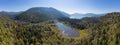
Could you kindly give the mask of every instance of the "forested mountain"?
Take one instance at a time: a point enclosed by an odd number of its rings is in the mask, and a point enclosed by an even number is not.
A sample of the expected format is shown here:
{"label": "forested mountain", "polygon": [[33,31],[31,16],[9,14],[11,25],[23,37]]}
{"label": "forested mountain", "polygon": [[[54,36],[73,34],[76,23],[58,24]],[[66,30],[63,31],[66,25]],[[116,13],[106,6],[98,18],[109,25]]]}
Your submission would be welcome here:
{"label": "forested mountain", "polygon": [[0,16],[6,16],[12,19],[14,19],[15,16],[21,14],[23,12],[13,12],[1,11],[0,14]]}
{"label": "forested mountain", "polygon": [[51,7],[33,7],[35,8],[31,8],[17,16],[16,17],[15,19],[18,20],[20,20],[28,22],[42,22],[43,21],[56,19],[66,17],[68,18],[69,16],[69,14],[59,11]]}

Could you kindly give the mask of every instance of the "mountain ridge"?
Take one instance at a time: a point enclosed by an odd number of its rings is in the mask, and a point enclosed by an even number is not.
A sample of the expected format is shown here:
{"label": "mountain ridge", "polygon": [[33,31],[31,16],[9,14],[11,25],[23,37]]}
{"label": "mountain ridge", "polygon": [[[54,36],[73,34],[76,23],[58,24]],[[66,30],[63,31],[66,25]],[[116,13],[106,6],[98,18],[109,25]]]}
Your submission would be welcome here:
{"label": "mountain ridge", "polygon": [[31,8],[27,10],[19,15],[18,15],[15,17],[17,21],[18,20],[22,20],[28,22],[28,21],[31,22],[42,22],[43,21],[56,19],[61,18],[68,18],[69,16],[70,15],[64,12],[62,12],[58,10],[51,7],[34,7],[32,8]]}

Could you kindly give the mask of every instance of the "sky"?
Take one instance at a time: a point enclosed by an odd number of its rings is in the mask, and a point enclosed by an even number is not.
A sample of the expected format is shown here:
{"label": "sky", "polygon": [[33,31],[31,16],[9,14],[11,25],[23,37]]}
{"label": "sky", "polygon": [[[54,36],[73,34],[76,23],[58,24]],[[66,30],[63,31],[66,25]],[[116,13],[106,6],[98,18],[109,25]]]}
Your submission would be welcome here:
{"label": "sky", "polygon": [[18,11],[16,12],[20,11],[24,11],[30,8],[35,7],[52,7],[61,11],[66,12],[70,14],[75,13],[103,13],[116,12],[120,12],[120,0],[0,0],[0,11],[11,11],[15,12]]}

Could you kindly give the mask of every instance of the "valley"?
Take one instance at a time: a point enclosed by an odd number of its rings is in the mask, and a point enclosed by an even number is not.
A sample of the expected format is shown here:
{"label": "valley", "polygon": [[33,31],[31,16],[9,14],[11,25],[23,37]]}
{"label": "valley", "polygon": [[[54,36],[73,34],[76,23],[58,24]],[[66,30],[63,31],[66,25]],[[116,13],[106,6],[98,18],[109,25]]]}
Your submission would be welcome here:
{"label": "valley", "polygon": [[19,13],[17,12],[13,14],[9,12],[0,13],[0,45],[120,45],[120,16],[120,12],[114,12],[108,13],[102,16],[98,17],[86,17],[79,19],[71,19],[69,14],[66,13],[50,7],[34,7]]}

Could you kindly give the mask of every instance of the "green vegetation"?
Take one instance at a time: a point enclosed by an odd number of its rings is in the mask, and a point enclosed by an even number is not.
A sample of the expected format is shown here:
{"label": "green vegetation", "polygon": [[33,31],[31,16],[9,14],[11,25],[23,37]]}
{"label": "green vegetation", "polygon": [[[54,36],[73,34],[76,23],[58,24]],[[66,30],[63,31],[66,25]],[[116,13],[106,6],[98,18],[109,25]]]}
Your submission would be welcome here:
{"label": "green vegetation", "polygon": [[[47,14],[51,14],[52,15],[51,17],[52,19],[48,18],[45,17],[49,17],[46,13],[41,13],[46,15],[44,15],[44,16],[40,14],[40,15],[34,15],[34,13],[36,14],[36,12],[33,13],[24,12],[19,15],[11,16],[10,15],[8,16],[0,15],[0,45],[120,45],[120,13],[118,12],[109,13],[104,16],[96,18],[96,17],[87,18],[87,17],[80,20],[76,19],[71,19],[64,17],[65,18],[61,17],[60,16],[61,12],[58,16],[59,18],[52,18],[53,14],[57,14],[60,12],[52,13],[49,11],[42,10],[49,13]],[[53,20],[57,20],[62,22],[68,26],[80,32],[80,37],[72,38],[67,37],[62,35],[60,32],[59,28],[54,24],[57,23]],[[37,14],[39,14],[38,11]],[[48,7],[47,10],[49,9]],[[52,10],[54,10],[53,8]]]}
{"label": "green vegetation", "polygon": [[57,44],[64,45],[69,45],[69,44],[71,40],[70,38],[66,37],[64,37],[64,36],[60,34],[60,30],[58,28],[54,23],[55,22],[47,21],[43,23],[34,23],[22,22],[10,20],[7,20],[10,18],[5,17],[1,17],[0,20],[4,20],[2,21],[0,21],[0,45],[59,45]]}

